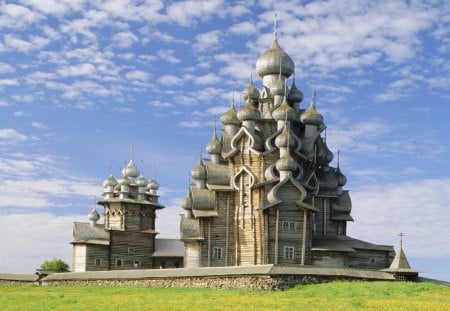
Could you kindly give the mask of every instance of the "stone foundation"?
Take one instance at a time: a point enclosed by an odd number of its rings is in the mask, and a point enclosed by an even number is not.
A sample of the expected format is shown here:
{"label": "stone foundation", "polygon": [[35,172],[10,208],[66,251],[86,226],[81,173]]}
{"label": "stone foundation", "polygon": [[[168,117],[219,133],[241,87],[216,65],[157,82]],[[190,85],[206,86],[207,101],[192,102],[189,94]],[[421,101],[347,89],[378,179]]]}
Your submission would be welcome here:
{"label": "stone foundation", "polygon": [[356,280],[352,278],[312,276],[285,275],[287,276],[257,276],[223,277],[201,277],[179,278],[153,279],[141,279],[133,280],[119,279],[107,280],[103,279],[95,280],[64,280],[45,282],[42,285],[51,286],[78,285],[89,285],[119,287],[126,286],[156,287],[169,288],[173,287],[180,288],[201,288],[224,289],[236,289],[255,290],[268,291],[288,289],[297,285],[315,284],[339,280]]}

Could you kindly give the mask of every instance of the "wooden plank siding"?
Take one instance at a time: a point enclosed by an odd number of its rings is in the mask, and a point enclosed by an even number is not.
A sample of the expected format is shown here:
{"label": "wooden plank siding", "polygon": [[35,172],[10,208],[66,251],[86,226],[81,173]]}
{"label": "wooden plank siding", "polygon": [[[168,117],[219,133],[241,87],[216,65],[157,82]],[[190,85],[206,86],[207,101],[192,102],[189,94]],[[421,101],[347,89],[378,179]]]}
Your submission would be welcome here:
{"label": "wooden plank siding", "polygon": [[[110,250],[111,254],[110,261],[110,270],[127,269],[136,269],[134,268],[148,269],[152,267],[152,259],[151,255],[154,251],[154,235],[150,234],[134,232],[125,232],[114,230],[110,231]],[[135,267],[133,262],[137,260],[140,261],[140,267]],[[122,260],[122,266],[117,266],[117,260]],[[133,253],[129,253],[129,249],[133,249]]]}
{"label": "wooden plank siding", "polygon": [[[101,271],[109,269],[109,246],[105,245],[100,245],[86,244],[86,271]],[[100,264],[96,265],[96,260],[98,260]]]}

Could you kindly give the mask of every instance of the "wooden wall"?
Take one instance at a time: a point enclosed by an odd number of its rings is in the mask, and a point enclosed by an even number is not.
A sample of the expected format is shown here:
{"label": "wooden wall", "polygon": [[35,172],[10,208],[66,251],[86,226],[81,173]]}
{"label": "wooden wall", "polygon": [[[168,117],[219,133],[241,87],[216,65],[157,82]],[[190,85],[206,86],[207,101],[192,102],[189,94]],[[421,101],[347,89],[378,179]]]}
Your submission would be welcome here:
{"label": "wooden wall", "polygon": [[[111,243],[110,241],[110,269],[112,270],[135,269],[134,264],[134,260],[140,260],[140,269],[147,269],[152,267],[152,259],[151,255],[154,251],[154,234],[149,234],[133,232],[127,232],[112,230],[110,234]],[[122,260],[122,267],[118,267],[116,264],[117,259]],[[129,254],[129,248],[134,248],[134,254]]]}
{"label": "wooden wall", "polygon": [[[86,256],[86,271],[101,271],[109,269],[109,246],[105,245],[97,245],[89,244],[85,246],[87,247]],[[100,265],[96,266],[96,259],[100,259]]]}

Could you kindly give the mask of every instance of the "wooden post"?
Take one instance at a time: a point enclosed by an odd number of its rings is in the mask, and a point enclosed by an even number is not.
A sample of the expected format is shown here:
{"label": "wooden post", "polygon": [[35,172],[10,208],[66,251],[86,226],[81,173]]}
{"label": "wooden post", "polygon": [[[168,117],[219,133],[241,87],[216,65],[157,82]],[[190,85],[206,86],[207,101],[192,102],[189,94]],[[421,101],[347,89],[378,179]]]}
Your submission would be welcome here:
{"label": "wooden post", "polygon": [[306,241],[307,226],[308,216],[308,210],[306,209],[304,209],[304,213],[303,228],[302,246],[301,265],[302,265],[306,264],[305,263]]}
{"label": "wooden post", "polygon": [[211,259],[211,219],[208,218],[207,220],[208,222],[208,254],[207,258],[208,262],[208,267],[210,267]]}
{"label": "wooden post", "polygon": [[239,238],[238,234],[239,226],[239,205],[235,206],[235,230],[234,234],[235,238],[235,264],[237,267],[238,263],[238,256]]}
{"label": "wooden post", "polygon": [[229,201],[230,195],[231,194],[227,193],[226,212],[226,235],[225,258],[225,266],[229,265],[228,264],[228,256],[229,238]]}
{"label": "wooden post", "polygon": [[275,245],[274,264],[277,265],[278,263],[278,250],[279,244],[278,246],[279,240],[279,208],[277,208],[276,211],[276,216],[275,233]]}
{"label": "wooden post", "polygon": [[323,228],[323,234],[326,235],[326,224],[327,216],[326,218],[327,212],[328,198],[323,198],[323,223],[324,221]]}

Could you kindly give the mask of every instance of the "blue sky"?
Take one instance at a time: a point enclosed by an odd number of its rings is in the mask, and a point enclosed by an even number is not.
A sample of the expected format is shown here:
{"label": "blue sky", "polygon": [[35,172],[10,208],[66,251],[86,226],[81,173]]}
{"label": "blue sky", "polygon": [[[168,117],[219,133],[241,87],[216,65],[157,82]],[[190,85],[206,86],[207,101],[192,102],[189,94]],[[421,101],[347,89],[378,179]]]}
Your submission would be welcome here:
{"label": "blue sky", "polygon": [[[177,237],[180,208],[177,203],[186,194],[189,170],[196,164],[200,142],[210,141],[215,117],[229,107],[234,91],[237,104],[257,59],[271,44],[275,10],[278,15],[279,43],[293,59],[296,65],[295,82],[305,95],[302,107],[307,106],[313,85],[317,87],[317,107],[327,123],[327,142],[334,153],[341,149],[341,168],[348,178],[347,188],[351,190],[355,223],[349,225],[349,235],[374,242],[398,246],[398,233],[405,232],[405,250],[413,267],[424,271],[424,276],[450,280],[450,158],[449,154],[450,80],[450,4],[446,1],[219,1],[142,1],[25,0],[0,2],[0,272],[32,272],[44,260],[55,256],[71,262],[72,221],[83,221],[102,191],[101,184],[107,175],[111,160],[113,173],[118,177],[122,163],[130,158],[130,145],[134,144],[134,159],[143,162],[143,174],[150,178],[154,162],[162,202],[167,207],[158,215],[157,228],[162,237]],[[255,84],[261,89],[261,80],[254,74]]]}

